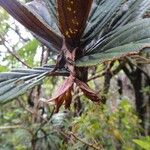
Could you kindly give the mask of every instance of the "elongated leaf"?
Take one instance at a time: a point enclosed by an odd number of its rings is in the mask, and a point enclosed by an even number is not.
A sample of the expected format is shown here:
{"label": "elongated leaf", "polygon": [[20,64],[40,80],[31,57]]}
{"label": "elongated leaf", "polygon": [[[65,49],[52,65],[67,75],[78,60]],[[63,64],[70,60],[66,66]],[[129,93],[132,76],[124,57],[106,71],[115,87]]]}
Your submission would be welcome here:
{"label": "elongated leaf", "polygon": [[48,102],[52,101],[56,99],[65,93],[73,84],[73,80],[71,76],[67,78],[59,88],[55,94],[54,97],[49,100],[48,101]]}
{"label": "elongated leaf", "polygon": [[8,80],[5,80],[0,82],[0,88],[16,80],[17,79],[12,79]]}
{"label": "elongated leaf", "polygon": [[49,12],[49,15],[50,13],[53,21],[54,22],[55,22],[58,27],[57,13],[57,9],[56,6],[57,8],[56,0],[42,0],[40,1],[44,1]]}
{"label": "elongated leaf", "polygon": [[47,41],[51,41],[52,44],[56,47],[60,48],[61,46],[62,40],[60,36],[52,31],[48,24],[43,21],[42,17],[41,17],[38,15],[37,15],[31,10],[24,5],[20,3],[16,0],[0,0],[0,5],[5,9],[17,20],[27,28],[34,33],[40,37],[46,40]]}
{"label": "elongated leaf", "polygon": [[62,33],[65,37],[68,42],[72,45],[76,45],[79,42],[86,25],[87,18],[89,14],[92,2],[92,0],[57,0],[57,3],[58,17],[60,29]]}
{"label": "elongated leaf", "polygon": [[131,28],[125,31],[120,32],[120,34],[116,35],[112,35],[112,38],[108,41],[105,42],[108,44],[104,44],[106,45],[102,47],[102,50],[104,50],[118,46],[126,44],[131,42],[135,42],[140,40],[145,39],[150,37],[150,19],[147,20],[143,22],[141,19],[141,24],[132,26],[129,27]]}
{"label": "elongated leaf", "polygon": [[130,43],[125,45],[124,45],[109,49],[102,53],[98,53],[91,55],[85,56],[82,58],[77,60],[76,62],[76,66],[91,66],[96,65],[98,64],[106,61],[120,59],[118,58],[123,57],[127,55],[131,55],[139,53],[141,50],[145,49],[150,48],[150,43]]}
{"label": "elongated leaf", "polygon": [[81,81],[77,79],[76,78],[75,83],[78,85],[76,86],[80,86],[79,87],[82,91],[86,97],[95,102],[100,102],[101,100],[101,99],[88,85]]}
{"label": "elongated leaf", "polygon": [[47,66],[45,67],[40,67],[32,69],[14,69],[10,72],[4,73],[0,73],[0,104],[3,104],[8,102],[11,100],[12,100],[20,95],[24,94],[25,93],[32,88],[42,83],[42,80],[47,76],[55,75],[59,75],[68,76],[69,73],[65,70],[58,70],[55,72],[51,72],[54,68],[54,66]]}
{"label": "elongated leaf", "polygon": [[[3,95],[6,92],[10,90],[15,87],[14,82],[16,82],[17,79],[10,80],[10,81],[8,80],[8,81],[1,82],[3,83],[3,86],[1,87],[1,90],[0,90],[0,95]],[[9,81],[9,82],[8,82]]]}
{"label": "elongated leaf", "polygon": [[125,1],[123,0],[106,0],[102,2],[96,7],[98,7],[94,13],[90,18],[91,18],[88,22],[87,26],[85,30],[84,35],[82,39],[82,42],[85,44],[89,43],[94,38],[99,34],[100,34],[103,29],[109,24],[107,23],[110,23],[113,17],[114,15],[115,17],[117,10],[118,12],[119,7],[121,7],[123,2]]}
{"label": "elongated leaf", "polygon": [[150,143],[149,145],[150,141],[150,137],[148,136],[147,136],[142,139],[134,139],[133,142],[140,146],[143,150],[149,150],[150,148]]}
{"label": "elongated leaf", "polygon": [[98,37],[99,38],[105,35],[115,29],[119,27],[121,27],[130,22],[132,22],[140,19],[144,16],[143,15],[150,6],[150,1],[148,0],[132,0],[128,1],[124,0],[106,0],[102,1],[103,0],[94,3],[96,6],[93,8],[94,10],[90,17],[89,18],[87,26],[85,30],[84,35],[82,39],[82,46],[85,47],[88,43],[88,45],[92,45],[94,41],[94,38],[96,41]]}
{"label": "elongated leaf", "polygon": [[128,9],[128,10],[118,21],[115,25],[114,28],[118,27],[116,26],[121,26],[130,22],[138,20],[143,18],[144,15],[148,8],[150,8],[150,1],[148,0],[141,0],[143,1],[139,0],[137,0],[135,1],[133,0],[129,2],[126,2]]}
{"label": "elongated leaf", "polygon": [[27,81],[29,82],[25,82],[21,84],[21,83],[17,86],[12,89],[0,96],[0,103],[4,104],[4,103],[8,102],[16,97],[18,97],[20,95],[24,94],[28,90],[36,86],[37,85],[41,84],[41,82],[44,78],[45,73],[44,75],[43,73],[40,77],[37,78],[39,79],[36,79],[32,80],[34,79]]}
{"label": "elongated leaf", "polygon": [[93,46],[86,50],[87,55],[88,53],[93,54],[97,52],[102,52],[108,49],[119,46],[127,44],[131,42],[136,42],[150,37],[149,27],[150,25],[150,19],[140,19],[140,20],[130,23],[126,25],[121,28],[115,29],[115,30],[111,32],[103,38],[98,41]]}
{"label": "elongated leaf", "polygon": [[63,103],[64,101],[65,103],[65,107],[67,108],[69,107],[71,102],[72,96],[71,92],[74,81],[74,80],[73,76],[69,76],[63,83],[59,88],[55,94],[53,98],[49,99],[47,102],[55,101],[56,107],[56,112],[60,111],[59,110],[59,109]]}
{"label": "elongated leaf", "polygon": [[28,73],[23,73],[15,72],[9,73],[11,72],[4,72],[0,74],[0,79],[2,80],[6,80],[14,78],[17,78],[29,75]]}
{"label": "elongated leaf", "polygon": [[55,12],[55,17],[56,15],[56,10],[53,14],[51,10],[52,8],[53,10],[55,6],[53,3],[53,7],[51,4],[49,9],[49,7],[48,7],[49,5],[47,7],[47,3],[43,3],[45,2],[42,0],[35,0],[26,4],[28,5],[26,6],[30,6],[28,7],[37,14],[43,18],[43,19],[53,30],[54,31],[58,34],[61,35],[61,34],[59,30],[56,22],[53,17],[53,16]]}

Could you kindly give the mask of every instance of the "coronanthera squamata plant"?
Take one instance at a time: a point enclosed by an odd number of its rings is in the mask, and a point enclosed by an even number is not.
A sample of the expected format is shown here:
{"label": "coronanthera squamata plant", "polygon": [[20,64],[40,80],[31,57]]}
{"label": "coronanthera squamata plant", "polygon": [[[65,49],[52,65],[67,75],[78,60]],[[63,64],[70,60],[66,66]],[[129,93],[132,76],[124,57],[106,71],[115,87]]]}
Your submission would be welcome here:
{"label": "coronanthera squamata plant", "polygon": [[35,0],[24,5],[16,0],[0,0],[0,5],[11,15],[28,29],[30,30],[35,37],[57,55],[57,62],[55,66],[50,66],[48,65],[31,69],[15,69],[8,73],[0,73],[0,103],[5,103],[24,93],[28,90],[41,83],[41,82],[45,77],[57,75],[68,76],[58,90],[56,95],[46,102],[55,101],[56,107],[57,112],[64,102],[66,109],[70,106],[72,95],[74,85],[79,87],[86,97],[95,102],[101,102],[101,97],[96,94],[87,84],[88,67],[97,65],[101,63],[122,58],[123,57],[137,54],[141,51],[150,48],[150,19],[142,19],[145,12],[150,6],[150,0]]}

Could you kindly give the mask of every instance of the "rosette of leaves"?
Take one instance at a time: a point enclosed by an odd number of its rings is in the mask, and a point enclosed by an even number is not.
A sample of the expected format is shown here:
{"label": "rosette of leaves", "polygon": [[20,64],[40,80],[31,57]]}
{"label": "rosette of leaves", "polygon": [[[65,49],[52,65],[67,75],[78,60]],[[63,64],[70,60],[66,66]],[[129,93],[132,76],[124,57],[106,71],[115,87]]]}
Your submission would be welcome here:
{"label": "rosette of leaves", "polygon": [[28,90],[41,83],[45,76],[58,74],[68,76],[58,90],[56,95],[51,99],[46,102],[49,102],[54,100],[56,104],[56,109],[57,111],[64,102],[67,109],[70,105],[72,96],[73,85],[75,84],[83,91],[84,95],[93,101],[97,102],[101,102],[101,98],[90,88],[86,82],[87,80],[88,67],[96,65],[106,61],[119,59],[119,58],[139,53],[140,51],[149,49],[150,45],[150,19],[143,19],[143,15],[150,6],[150,1],[148,0],[98,0],[35,0],[27,4],[23,4],[16,0],[0,0],[0,5],[11,15],[28,29],[30,30],[35,37],[52,51],[57,52],[57,62],[54,68],[45,68],[29,70],[15,70],[15,72],[5,73],[0,73],[0,103],[5,103],[14,98],[24,93]]}

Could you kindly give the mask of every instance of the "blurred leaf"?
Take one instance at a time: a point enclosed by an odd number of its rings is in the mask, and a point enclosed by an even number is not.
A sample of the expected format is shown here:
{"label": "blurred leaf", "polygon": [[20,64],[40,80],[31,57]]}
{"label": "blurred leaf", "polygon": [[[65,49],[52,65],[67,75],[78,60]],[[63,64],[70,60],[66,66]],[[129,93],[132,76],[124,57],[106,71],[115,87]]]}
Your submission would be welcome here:
{"label": "blurred leaf", "polygon": [[21,59],[22,57],[29,66],[33,66],[34,61],[33,60],[35,56],[39,43],[35,38],[34,40],[32,40],[27,43],[17,51],[19,55],[20,57],[21,55]]}
{"label": "blurred leaf", "polygon": [[142,88],[142,92],[146,94],[150,94],[150,86],[147,86]]}
{"label": "blurred leaf", "polygon": [[150,150],[150,137],[145,137],[142,139],[134,139],[133,142],[134,142],[138,145],[145,150]]}
{"label": "blurred leaf", "polygon": [[0,65],[0,72],[4,72],[8,70],[6,66],[4,66]]}

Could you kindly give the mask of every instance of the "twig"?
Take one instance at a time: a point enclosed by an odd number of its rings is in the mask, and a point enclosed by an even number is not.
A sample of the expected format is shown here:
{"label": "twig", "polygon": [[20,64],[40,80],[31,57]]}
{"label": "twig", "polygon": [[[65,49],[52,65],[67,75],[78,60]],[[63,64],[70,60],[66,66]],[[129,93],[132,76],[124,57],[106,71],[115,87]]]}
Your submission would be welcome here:
{"label": "twig", "polygon": [[101,77],[104,76],[105,72],[104,70],[102,73],[94,76],[90,78],[89,78],[87,82],[89,82],[90,81]]}
{"label": "twig", "polygon": [[74,134],[75,133],[70,132],[70,136],[71,135],[76,139],[84,144],[89,146],[90,147],[91,147],[96,150],[103,150],[102,146],[101,148],[99,148],[97,147],[92,144],[86,142],[81,139]]}
{"label": "twig", "polygon": [[75,139],[88,146],[96,150],[104,150],[102,146],[100,147],[102,148],[98,147],[97,147],[92,144],[88,143],[84,141],[78,137],[72,132],[69,132],[67,133],[61,130],[60,131],[57,127],[56,132],[58,132],[62,134],[62,135],[69,139],[71,138],[71,136],[75,138]]}
{"label": "twig", "polygon": [[[146,64],[150,64],[150,59],[147,58],[139,55],[135,56],[137,55],[132,55],[134,56],[129,57],[135,59],[135,61],[139,62],[137,63]],[[141,63],[140,60],[137,59],[141,59]],[[143,61],[142,62],[142,60],[143,60]],[[146,62],[143,62],[144,61]]]}
{"label": "twig", "polygon": [[48,120],[44,118],[42,117],[44,116],[39,115],[30,109],[24,106],[23,105],[20,101],[19,97],[17,100],[18,100],[18,103],[20,107],[21,107],[28,112],[35,115],[40,117],[40,118],[46,122],[48,122]]}
{"label": "twig", "polygon": [[[112,76],[117,74],[122,68],[122,66],[126,63],[124,62],[120,62],[120,63],[117,68],[112,71],[110,71],[110,72]],[[88,82],[95,79],[99,78],[105,75],[108,70],[108,68],[106,69],[101,73],[92,77],[88,79]]]}
{"label": "twig", "polygon": [[[128,63],[129,63],[133,66],[137,67],[148,79],[150,78],[148,74],[138,65],[132,62],[132,61],[129,57],[128,59]],[[139,62],[139,64],[140,64],[140,63]],[[132,72],[133,72],[133,71],[132,70]]]}
{"label": "twig", "polygon": [[23,61],[21,59],[18,55],[11,51],[10,49],[5,43],[5,42],[9,43],[5,40],[4,42],[4,39],[1,37],[3,44],[6,48],[9,53],[13,56],[20,62],[25,66],[28,68],[32,68],[30,66]]}
{"label": "twig", "polygon": [[41,59],[40,62],[40,66],[42,66],[43,65],[44,55],[45,50],[43,45],[41,45],[42,49]]}
{"label": "twig", "polygon": [[7,49],[10,54],[14,57],[25,66],[28,68],[32,68],[30,66],[23,61],[22,61],[20,57],[19,59],[19,56],[13,52],[5,45],[4,45]]}
{"label": "twig", "polygon": [[19,125],[16,125],[12,126],[0,126],[0,130],[8,129],[12,129],[21,128],[23,127]]}
{"label": "twig", "polygon": [[24,42],[26,42],[30,40],[29,38],[25,39],[25,38],[21,36],[18,26],[15,24],[15,22],[12,24],[15,25],[15,28],[14,28],[11,26],[8,27],[15,32],[19,37],[19,39],[20,39]]}

